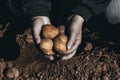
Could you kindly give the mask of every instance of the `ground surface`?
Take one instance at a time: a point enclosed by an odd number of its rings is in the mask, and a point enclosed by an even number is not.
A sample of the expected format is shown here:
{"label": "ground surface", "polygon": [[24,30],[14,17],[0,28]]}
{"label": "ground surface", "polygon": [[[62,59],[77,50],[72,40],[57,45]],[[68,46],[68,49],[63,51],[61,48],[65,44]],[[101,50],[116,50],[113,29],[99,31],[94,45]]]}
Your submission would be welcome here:
{"label": "ground surface", "polygon": [[[38,52],[34,45],[31,34],[31,30],[30,29],[26,29],[23,33],[16,34],[16,43],[19,48],[18,48],[11,49],[12,45],[13,44],[9,45],[9,49],[5,49],[7,48],[5,47],[0,48],[6,51],[10,49],[12,51],[10,52],[9,50],[10,55],[8,57],[11,55],[14,56],[11,52],[16,52],[14,54],[18,52],[15,50],[19,49],[20,54],[19,55],[16,60],[5,61],[1,57],[0,62],[0,80],[120,80],[120,67],[119,69],[120,63],[120,57],[119,52],[117,52],[113,49],[117,47],[115,47],[115,43],[114,42],[106,41],[102,40],[100,34],[96,32],[91,32],[88,28],[84,28],[83,33],[83,42],[78,50],[78,53],[71,59],[67,61],[63,61],[59,60],[57,61],[51,62],[46,59],[41,54],[43,53]],[[1,24],[0,36],[0,39],[3,39],[5,35],[4,35],[7,30],[8,23],[7,25],[3,27]],[[10,41],[8,41],[8,43],[13,43]],[[9,78],[11,77],[12,79]]]}

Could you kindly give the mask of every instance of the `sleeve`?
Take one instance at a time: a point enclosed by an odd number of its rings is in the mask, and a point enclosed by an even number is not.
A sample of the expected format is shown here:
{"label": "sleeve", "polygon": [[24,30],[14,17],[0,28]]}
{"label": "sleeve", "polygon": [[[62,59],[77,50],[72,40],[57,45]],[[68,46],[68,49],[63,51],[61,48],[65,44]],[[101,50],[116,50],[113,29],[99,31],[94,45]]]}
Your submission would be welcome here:
{"label": "sleeve", "polygon": [[77,5],[73,8],[71,13],[73,14],[77,14],[81,16],[86,20],[84,21],[87,21],[93,16],[98,14],[104,10],[107,6],[111,0],[78,0],[78,1]]}
{"label": "sleeve", "polygon": [[49,13],[51,9],[51,4],[50,0],[29,0],[25,3],[27,4],[24,4],[23,9],[23,13],[26,14],[31,18],[35,17],[36,16],[48,16],[49,18]]}

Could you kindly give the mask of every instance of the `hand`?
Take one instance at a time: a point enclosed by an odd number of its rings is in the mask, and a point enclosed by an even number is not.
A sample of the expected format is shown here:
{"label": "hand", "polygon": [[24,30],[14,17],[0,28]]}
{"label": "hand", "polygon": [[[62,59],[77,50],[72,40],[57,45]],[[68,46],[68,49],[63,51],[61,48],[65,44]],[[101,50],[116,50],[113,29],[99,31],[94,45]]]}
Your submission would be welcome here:
{"label": "hand", "polygon": [[82,26],[84,22],[84,20],[81,16],[77,15],[73,15],[67,20],[71,21],[70,28],[70,36],[69,40],[67,44],[67,49],[69,49],[65,52],[65,56],[62,57],[62,60],[67,60],[73,57],[75,54],[79,45],[80,45],[82,38]]}
{"label": "hand", "polygon": [[[51,24],[49,18],[45,16],[37,16],[33,18],[33,27],[32,25],[33,38],[36,45],[38,45],[40,43],[41,39],[40,35],[41,31],[43,25],[47,24]],[[46,55],[44,56],[51,60],[53,60],[53,56]],[[46,53],[44,54],[48,54],[50,53]]]}
{"label": "hand", "polygon": [[33,18],[33,28],[32,26],[33,36],[35,44],[39,44],[41,40],[40,34],[41,32],[42,26],[46,24],[51,24],[49,18],[45,16],[37,16]]}

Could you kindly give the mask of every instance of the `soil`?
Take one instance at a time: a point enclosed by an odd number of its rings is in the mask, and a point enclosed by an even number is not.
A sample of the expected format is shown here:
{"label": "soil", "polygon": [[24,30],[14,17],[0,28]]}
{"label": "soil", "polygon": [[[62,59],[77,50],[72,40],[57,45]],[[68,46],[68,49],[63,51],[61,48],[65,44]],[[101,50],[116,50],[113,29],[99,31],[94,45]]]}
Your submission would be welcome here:
{"label": "soil", "polygon": [[[114,50],[116,44],[115,43],[110,41],[106,41],[102,40],[101,34],[97,32],[94,32],[85,27],[83,30],[83,40],[81,45],[78,49],[78,51],[76,55],[72,58],[69,60],[64,61],[60,60],[50,61],[48,60],[42,55],[43,53],[37,50],[33,42],[32,36],[31,33],[31,29],[29,28],[24,31],[24,33],[19,33],[15,35],[16,37],[16,43],[18,47],[19,45],[19,52],[20,52],[19,56],[12,60],[7,60],[5,59],[6,57],[1,57],[0,62],[0,80],[120,80],[120,53]],[[9,23],[8,22],[4,28],[1,24],[0,35],[0,39],[3,39],[7,30],[7,28],[9,25]],[[16,49],[17,50],[16,48],[12,49],[12,44],[8,46],[11,50],[12,51],[8,53],[10,53],[14,51],[17,55]],[[7,48],[5,47],[1,48],[1,49],[6,50],[8,49],[3,49],[3,48]],[[16,55],[10,54],[12,55],[13,58]],[[7,57],[8,58],[11,55],[7,56]],[[7,42],[10,43],[11,43],[11,41]]]}

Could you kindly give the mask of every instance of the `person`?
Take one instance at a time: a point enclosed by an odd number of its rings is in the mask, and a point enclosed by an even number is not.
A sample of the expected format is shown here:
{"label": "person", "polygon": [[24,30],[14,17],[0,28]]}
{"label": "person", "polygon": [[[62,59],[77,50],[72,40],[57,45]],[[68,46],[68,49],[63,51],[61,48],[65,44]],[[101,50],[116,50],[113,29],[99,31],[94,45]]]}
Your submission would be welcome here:
{"label": "person", "polygon": [[[106,17],[110,23],[115,24],[120,22],[120,0],[5,0],[4,4],[5,3],[7,3],[7,5],[12,13],[16,16],[23,17],[28,17],[33,22],[32,24],[33,36],[35,43],[35,44],[39,44],[41,40],[40,34],[42,26],[43,25],[48,24],[52,24],[51,21],[55,22],[57,21],[59,22],[62,17],[60,16],[64,15],[67,19],[70,25],[68,26],[70,34],[70,37],[67,44],[67,49],[69,49],[65,52],[65,56],[62,57],[62,60],[67,60],[71,58],[75,55],[76,51],[82,40],[82,28],[83,24],[90,20],[90,18],[94,16],[99,14],[104,11],[106,16]],[[54,18],[57,20],[50,19],[50,18]],[[51,14],[53,14],[53,16],[51,17]],[[53,10],[55,11],[52,11]]]}

